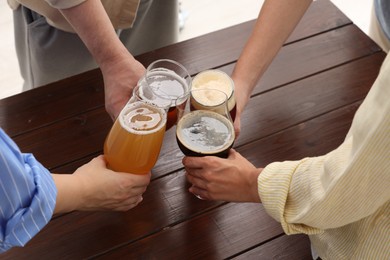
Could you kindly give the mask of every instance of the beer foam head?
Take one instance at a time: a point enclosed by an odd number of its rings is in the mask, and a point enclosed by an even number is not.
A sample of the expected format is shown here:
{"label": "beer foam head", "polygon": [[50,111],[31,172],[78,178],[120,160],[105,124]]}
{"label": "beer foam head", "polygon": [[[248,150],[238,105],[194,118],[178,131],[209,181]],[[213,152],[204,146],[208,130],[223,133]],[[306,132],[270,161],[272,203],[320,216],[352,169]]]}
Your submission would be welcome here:
{"label": "beer foam head", "polygon": [[[195,104],[194,102],[192,103],[196,108],[200,109],[202,106],[207,107],[216,107],[222,105],[227,101],[227,97],[224,92],[218,90],[212,89],[199,89],[195,90],[191,90],[191,94],[192,97],[196,102]],[[197,106],[197,103],[200,107]]]}
{"label": "beer foam head", "polygon": [[207,70],[200,73],[195,76],[192,82],[192,89],[216,89],[221,91],[225,93],[229,99],[231,97],[234,91],[234,85],[233,81],[227,74],[222,71],[218,70]]}
{"label": "beer foam head", "polygon": [[144,102],[138,101],[133,103],[128,103],[125,107],[121,112],[119,116],[120,123],[123,128],[132,133],[143,134],[149,134],[157,131],[166,125],[166,115],[164,109],[146,103]]}
{"label": "beer foam head", "polygon": [[148,73],[145,80],[147,84],[156,96],[155,98],[163,98],[167,99],[174,100],[188,92],[189,88],[189,84],[187,83],[185,79],[178,75],[174,71],[166,70],[159,70],[155,71],[152,71]]}
{"label": "beer foam head", "polygon": [[172,102],[170,98],[161,97],[155,94],[152,88],[148,85],[147,84],[145,78],[141,79],[138,84],[134,89],[133,92],[132,101],[139,100],[137,101],[142,100],[155,105],[162,108],[166,109],[170,107]]}
{"label": "beer foam head", "polygon": [[190,150],[203,154],[216,154],[229,148],[233,144],[235,136],[232,123],[225,117],[215,112],[204,110],[196,110],[183,116],[177,125],[176,131],[177,137],[181,143]]}

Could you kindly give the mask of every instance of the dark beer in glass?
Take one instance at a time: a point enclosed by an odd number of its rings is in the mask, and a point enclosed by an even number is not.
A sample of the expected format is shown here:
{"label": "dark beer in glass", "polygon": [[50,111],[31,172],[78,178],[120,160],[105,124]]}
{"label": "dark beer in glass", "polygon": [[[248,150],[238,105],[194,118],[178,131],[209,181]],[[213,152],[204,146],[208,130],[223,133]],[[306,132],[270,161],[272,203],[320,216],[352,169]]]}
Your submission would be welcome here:
{"label": "dark beer in glass", "polygon": [[216,156],[225,158],[228,156],[229,150],[233,145],[235,138],[233,123],[228,110],[226,94],[222,91],[213,89],[198,89],[196,90],[191,90],[188,97],[185,102],[177,106],[178,112],[178,120],[176,128],[176,138],[179,147],[184,154],[190,156]]}
{"label": "dark beer in glass", "polygon": [[233,145],[234,141],[234,131],[233,126],[230,120],[222,115],[213,111],[203,110],[196,110],[184,115],[177,124],[176,129],[176,135],[178,146],[185,155],[190,156],[216,156],[224,158],[228,158],[229,150]]}

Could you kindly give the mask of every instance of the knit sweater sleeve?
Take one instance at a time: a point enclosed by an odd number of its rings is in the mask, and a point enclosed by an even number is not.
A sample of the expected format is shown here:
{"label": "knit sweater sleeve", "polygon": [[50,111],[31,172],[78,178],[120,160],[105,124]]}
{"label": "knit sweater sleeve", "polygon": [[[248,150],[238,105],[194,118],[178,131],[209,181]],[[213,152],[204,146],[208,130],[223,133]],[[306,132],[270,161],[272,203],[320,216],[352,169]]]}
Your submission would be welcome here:
{"label": "knit sweater sleeve", "polygon": [[258,181],[258,191],[265,208],[270,215],[282,224],[284,231],[288,234],[300,233],[313,234],[319,233],[326,229],[336,228],[356,221],[370,215],[390,199],[390,126],[390,61],[389,54],[382,67],[381,72],[369,93],[356,113],[345,141],[336,149],[323,156],[308,158],[297,161],[276,162],[267,166],[259,176]]}

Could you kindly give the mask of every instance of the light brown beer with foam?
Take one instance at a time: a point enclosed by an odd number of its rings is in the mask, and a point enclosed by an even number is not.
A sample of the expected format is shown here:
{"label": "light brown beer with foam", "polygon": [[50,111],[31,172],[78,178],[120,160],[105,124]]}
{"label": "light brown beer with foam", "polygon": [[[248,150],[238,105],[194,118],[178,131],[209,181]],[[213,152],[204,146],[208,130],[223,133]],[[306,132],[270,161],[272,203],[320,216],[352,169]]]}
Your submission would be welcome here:
{"label": "light brown beer with foam", "polygon": [[153,168],[158,158],[161,148],[164,136],[166,123],[166,115],[165,110],[141,101],[132,103],[128,103],[117,118],[106,139],[104,145],[104,154],[109,168],[115,171],[132,173],[137,174],[145,174]]}
{"label": "light brown beer with foam", "polygon": [[227,104],[232,120],[234,121],[236,114],[236,103],[234,93],[234,83],[231,77],[224,72],[223,71],[214,69],[215,70],[206,70],[199,73],[195,76],[192,82],[192,90],[201,89],[215,89],[219,90],[223,92],[227,95],[228,100]]}

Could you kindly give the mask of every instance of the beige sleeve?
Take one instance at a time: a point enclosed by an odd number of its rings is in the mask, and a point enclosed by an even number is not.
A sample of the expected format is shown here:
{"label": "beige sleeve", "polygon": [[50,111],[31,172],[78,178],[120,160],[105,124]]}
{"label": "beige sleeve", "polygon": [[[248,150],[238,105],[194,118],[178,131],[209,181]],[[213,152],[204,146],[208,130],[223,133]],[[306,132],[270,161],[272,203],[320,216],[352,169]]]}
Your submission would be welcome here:
{"label": "beige sleeve", "polygon": [[14,0],[7,0],[7,2],[9,6],[12,10],[15,10],[19,7],[20,3],[18,1]]}
{"label": "beige sleeve", "polygon": [[323,156],[303,159],[299,161],[276,162],[267,166],[260,175],[258,179],[259,194],[265,208],[270,215],[282,224],[284,231],[288,234],[301,233],[312,234],[319,233],[326,229],[339,227],[356,221],[372,214],[390,199],[390,87],[390,59],[388,55],[379,75],[371,90],[355,115],[352,125],[345,141],[335,150]]}
{"label": "beige sleeve", "polygon": [[67,1],[61,0],[7,0],[10,5],[14,5],[18,3],[29,8],[30,9],[35,11],[45,9],[48,8],[44,6],[50,6],[56,9],[64,9],[76,6],[82,3],[87,0],[65,0]]}
{"label": "beige sleeve", "polygon": [[78,5],[86,1],[87,0],[65,0],[67,1],[61,0],[44,0],[52,7],[58,9],[65,9],[73,7]]}
{"label": "beige sleeve", "polygon": [[58,9],[63,9],[72,7],[78,5],[82,3],[87,0],[70,0],[66,1],[62,0],[46,0],[48,1],[40,0],[17,0],[20,4],[44,16],[49,24],[55,27],[68,32],[74,32],[72,27],[63,16]]}
{"label": "beige sleeve", "polygon": [[[74,32],[74,30],[59,10],[62,9],[67,9],[78,5],[88,0],[7,0],[9,5],[12,9],[16,9],[20,4],[44,16],[49,24],[54,27],[69,32]],[[133,25],[136,17],[139,4],[139,0],[101,0],[101,1],[115,29],[120,29],[131,28]]]}

